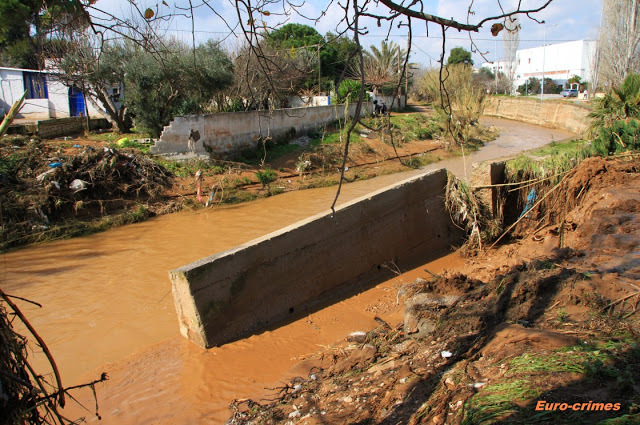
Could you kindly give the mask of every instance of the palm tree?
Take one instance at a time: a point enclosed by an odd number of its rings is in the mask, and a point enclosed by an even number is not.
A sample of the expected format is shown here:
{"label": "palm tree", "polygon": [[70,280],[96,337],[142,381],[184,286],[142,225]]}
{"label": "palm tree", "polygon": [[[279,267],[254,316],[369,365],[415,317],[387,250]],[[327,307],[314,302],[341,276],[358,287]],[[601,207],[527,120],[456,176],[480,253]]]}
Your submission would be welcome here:
{"label": "palm tree", "polygon": [[635,118],[640,118],[640,74],[628,74],[620,88],[613,87],[611,92],[607,94],[601,99],[597,99],[593,112],[589,114],[592,120],[589,130],[589,134],[593,135],[599,132],[603,128],[609,127],[613,122]]}
{"label": "palm tree", "polygon": [[[393,86],[404,80],[403,69],[406,56],[406,50],[399,47],[396,43],[383,41],[379,48],[375,46],[371,46],[369,51],[364,51],[364,71],[365,83],[370,86],[375,94],[379,93],[383,87],[388,87]],[[351,69],[351,75],[355,78],[360,78],[359,64],[354,64]]]}

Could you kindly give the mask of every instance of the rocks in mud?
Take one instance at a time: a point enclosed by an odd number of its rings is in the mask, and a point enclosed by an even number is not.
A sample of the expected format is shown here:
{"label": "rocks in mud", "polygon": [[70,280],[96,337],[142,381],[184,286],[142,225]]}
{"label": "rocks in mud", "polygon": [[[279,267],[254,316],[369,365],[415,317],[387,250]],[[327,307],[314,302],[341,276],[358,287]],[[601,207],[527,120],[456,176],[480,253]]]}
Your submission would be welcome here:
{"label": "rocks in mud", "polygon": [[435,329],[442,311],[451,306],[461,297],[453,295],[440,296],[429,293],[419,293],[410,298],[405,301],[404,330],[405,335],[415,338],[422,338],[432,333]]}
{"label": "rocks in mud", "polygon": [[367,332],[361,331],[355,331],[357,332],[353,332],[347,336],[346,341],[348,342],[365,343],[367,340]]}
{"label": "rocks in mud", "polygon": [[377,353],[377,349],[372,345],[368,344],[363,347],[350,353],[349,355],[339,360],[328,370],[329,374],[339,374],[348,371],[355,367],[364,368],[373,362]]}
{"label": "rocks in mud", "polygon": [[425,287],[428,282],[421,278],[417,278],[415,281],[407,283],[401,286],[398,290],[398,298],[406,297],[411,296],[418,292]]}

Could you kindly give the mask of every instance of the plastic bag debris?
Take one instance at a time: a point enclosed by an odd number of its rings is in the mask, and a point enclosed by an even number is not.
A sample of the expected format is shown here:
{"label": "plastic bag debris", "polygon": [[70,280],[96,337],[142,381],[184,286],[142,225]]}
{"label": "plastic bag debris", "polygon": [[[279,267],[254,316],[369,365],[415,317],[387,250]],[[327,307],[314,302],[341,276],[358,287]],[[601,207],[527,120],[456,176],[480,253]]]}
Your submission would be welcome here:
{"label": "plastic bag debris", "polygon": [[53,168],[47,171],[42,173],[36,177],[37,182],[38,181],[41,181],[48,175],[55,172],[55,168]]}
{"label": "plastic bag debris", "polygon": [[84,181],[79,179],[75,179],[69,184],[69,189],[73,190],[76,192],[87,189],[86,188],[87,182]]}

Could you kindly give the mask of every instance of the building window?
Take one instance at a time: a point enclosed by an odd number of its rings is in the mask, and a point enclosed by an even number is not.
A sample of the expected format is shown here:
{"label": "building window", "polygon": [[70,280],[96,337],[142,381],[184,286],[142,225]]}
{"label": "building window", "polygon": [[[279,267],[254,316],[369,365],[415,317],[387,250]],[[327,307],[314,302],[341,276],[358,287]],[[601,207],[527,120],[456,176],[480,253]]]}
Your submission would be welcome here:
{"label": "building window", "polygon": [[27,92],[26,99],[48,99],[48,91],[46,81],[46,77],[44,74],[37,72],[33,72],[23,71],[24,88]]}
{"label": "building window", "polygon": [[518,59],[518,65],[520,65],[520,59]]}
{"label": "building window", "polygon": [[531,58],[528,58],[528,64],[532,63],[531,62]]}

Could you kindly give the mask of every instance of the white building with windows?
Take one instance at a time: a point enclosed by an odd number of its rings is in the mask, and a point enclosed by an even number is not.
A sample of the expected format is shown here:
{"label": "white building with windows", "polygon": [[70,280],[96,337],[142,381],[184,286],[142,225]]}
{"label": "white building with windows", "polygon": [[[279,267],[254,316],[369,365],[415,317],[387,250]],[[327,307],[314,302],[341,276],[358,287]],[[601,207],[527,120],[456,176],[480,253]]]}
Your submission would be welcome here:
{"label": "white building with windows", "polygon": [[[583,40],[548,45],[532,48],[519,50],[516,52],[514,89],[523,84],[530,78],[534,77],[540,80],[544,78],[550,78],[558,84],[564,84],[574,75],[580,76],[583,81],[591,81],[596,51],[596,41]],[[496,69],[500,72],[506,73],[507,65],[506,61],[497,61],[493,63],[486,63],[481,66],[486,67],[495,73]]]}
{"label": "white building with windows", "polygon": [[20,99],[26,90],[27,94],[24,104],[17,117],[21,118],[37,120],[78,116],[85,116],[88,108],[89,115],[93,117],[100,117],[104,116],[89,101],[86,105],[82,92],[78,88],[65,85],[55,74],[50,72],[24,69],[0,67],[0,118],[6,114],[14,103]]}

